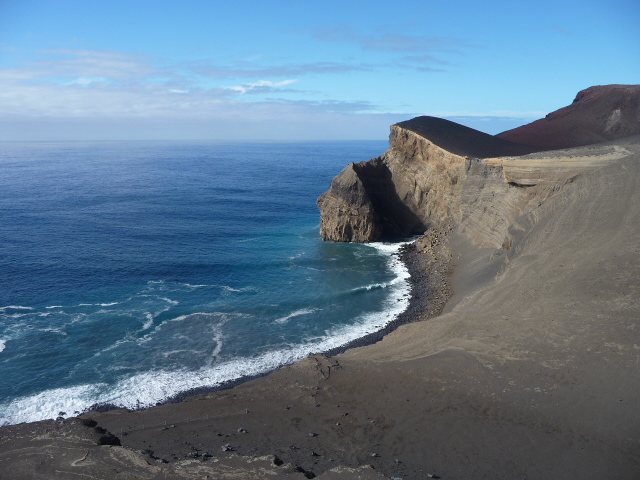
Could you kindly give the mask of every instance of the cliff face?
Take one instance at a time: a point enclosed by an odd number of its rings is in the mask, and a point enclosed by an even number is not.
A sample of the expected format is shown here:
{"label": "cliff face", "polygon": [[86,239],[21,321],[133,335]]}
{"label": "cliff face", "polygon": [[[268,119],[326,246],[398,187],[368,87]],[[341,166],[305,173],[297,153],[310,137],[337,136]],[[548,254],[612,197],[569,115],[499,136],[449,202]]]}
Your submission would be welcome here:
{"label": "cliff face", "polygon": [[357,165],[353,163],[348,166],[332,181],[330,190],[321,196],[318,201],[318,205],[322,213],[321,218],[321,237],[326,240],[365,243],[381,237],[382,233],[382,225],[371,201],[364,183],[360,177],[359,170],[366,167],[366,163],[362,162]]}
{"label": "cliff face", "polygon": [[393,126],[391,130],[390,143],[391,148],[381,157],[347,166],[332,182],[330,190],[322,195],[318,201],[321,212],[321,235],[323,239],[333,241],[373,242],[378,240],[403,237],[423,233],[433,217],[446,217],[446,205],[435,198],[442,195],[450,196],[457,179],[457,170],[461,167],[460,158],[432,144],[422,137],[400,127]]}
{"label": "cliff face", "polygon": [[413,132],[398,126],[392,126],[389,150],[379,158],[347,166],[333,181],[330,190],[321,196],[318,202],[321,213],[321,235],[323,239],[333,241],[369,242],[385,239],[401,238],[423,233],[430,223],[445,224],[448,217],[447,201],[453,198],[458,177],[463,171],[464,159],[437,146]]}
{"label": "cliff face", "polygon": [[[446,230],[455,227],[479,247],[509,248],[512,240],[510,229],[517,217],[537,206],[585,170],[593,169],[626,154],[612,146],[605,154],[591,155],[587,146],[572,152],[547,152],[516,156],[500,157],[496,155],[521,155],[536,148],[510,143],[447,121],[428,117],[420,117],[391,127],[390,148],[380,157],[348,166],[333,180],[330,190],[322,195],[318,202],[321,213],[321,235],[324,240],[348,242],[369,242],[400,238],[423,233],[431,226]],[[479,158],[473,153],[493,158]]]}
{"label": "cliff face", "polygon": [[365,162],[349,165],[333,180],[330,190],[321,196],[318,203],[321,211],[321,235],[324,240],[337,241],[368,242],[400,238],[423,233],[430,226],[447,229],[454,223],[478,232],[477,241],[484,246],[502,246],[507,225],[513,217],[512,211],[519,197],[519,189],[504,181],[503,168],[499,165],[489,165],[473,158],[451,153],[424,137],[399,125],[395,125],[391,127],[390,148],[381,157]]}

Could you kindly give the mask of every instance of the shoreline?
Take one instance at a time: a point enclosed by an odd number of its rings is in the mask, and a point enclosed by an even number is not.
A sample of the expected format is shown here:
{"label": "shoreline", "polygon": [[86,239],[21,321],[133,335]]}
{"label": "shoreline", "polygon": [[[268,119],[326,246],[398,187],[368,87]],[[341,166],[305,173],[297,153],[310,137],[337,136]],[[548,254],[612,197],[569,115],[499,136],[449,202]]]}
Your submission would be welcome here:
{"label": "shoreline", "polygon": [[[314,421],[322,403],[316,403],[315,394],[309,395],[313,402],[300,401],[303,396],[326,389],[322,384],[332,372],[341,369],[345,353],[378,343],[401,326],[435,317],[441,313],[451,293],[447,278],[449,274],[449,255],[443,239],[446,235],[432,228],[422,236],[402,246],[395,255],[409,270],[409,300],[407,308],[382,329],[326,352],[310,354],[298,361],[258,375],[241,377],[217,386],[187,390],[153,406],[129,409],[107,404],[95,405],[76,416],[10,425],[0,427],[0,437],[20,437],[26,432],[40,431],[45,436],[54,431],[63,431],[61,438],[52,437],[56,449],[67,443],[68,431],[73,431],[92,439],[99,433],[98,445],[110,444],[112,449],[123,447],[149,465],[162,464],[169,468],[182,468],[184,462],[214,460],[210,467],[216,469],[226,462],[232,462],[234,470],[264,459],[268,465],[294,474],[299,473],[305,478],[327,475],[334,469],[352,469],[357,478],[364,480],[383,480],[382,471],[405,471],[409,466],[366,466],[373,463],[365,457],[375,454],[358,455],[361,459],[336,459],[316,452],[313,448],[324,451],[331,447],[331,440]],[[254,433],[265,419],[280,421],[290,412],[296,415],[306,415],[309,420],[305,441],[293,444],[287,427],[267,428],[264,439],[255,441],[247,432]],[[229,455],[219,455],[220,446],[205,451],[193,445],[195,438],[214,434],[215,441],[222,443],[223,452],[230,443]],[[267,389],[265,398],[238,398],[240,392],[259,390]],[[348,416],[349,412],[339,413],[343,408],[337,405],[333,408],[325,408],[323,414]],[[218,432],[211,431],[210,418],[222,421],[217,423]],[[234,418],[251,413],[256,415],[255,420]],[[264,478],[251,475],[242,478]],[[156,432],[163,432],[164,441]],[[375,449],[373,444],[363,448]],[[183,426],[189,429],[181,432]]]}
{"label": "shoreline", "polygon": [[[109,445],[110,449],[126,448],[128,455],[135,455],[151,469],[158,464],[169,470],[175,469],[183,479],[185,464],[196,461],[199,475],[201,467],[212,468],[211,472],[224,472],[225,467],[235,476],[238,470],[245,471],[261,461],[264,469],[278,469],[275,479],[282,478],[302,479],[331,476],[334,469],[346,479],[383,480],[392,472],[401,473],[406,478],[416,478],[406,474],[414,468],[396,463],[384,466],[370,460],[379,457],[378,453],[358,454],[357,458],[333,458],[317,451],[329,451],[332,445],[331,434],[322,430],[315,417],[324,402],[311,393],[312,402],[304,401],[300,404],[301,395],[323,390],[322,381],[328,379],[332,371],[340,370],[345,353],[378,343],[401,326],[433,318],[440,314],[452,293],[447,278],[450,273],[450,256],[445,241],[447,234],[437,229],[430,229],[422,236],[401,246],[397,252],[391,253],[408,269],[409,297],[407,308],[381,329],[325,352],[310,354],[297,361],[257,375],[241,377],[214,387],[203,387],[184,391],[152,406],[128,409],[109,404],[97,404],[77,415],[64,418],[0,426],[0,437],[23,439],[28,443],[33,436],[44,436],[52,439],[52,447],[56,450],[84,436],[86,445]],[[281,422],[290,413],[307,417],[308,426],[304,441],[292,439],[287,424],[274,428],[267,428],[262,439],[250,438],[264,420],[271,419]],[[194,443],[197,438],[211,435],[223,445],[204,451],[204,444]],[[238,398],[238,392],[258,390],[267,389],[265,398]],[[332,408],[324,408],[322,414],[333,417],[351,415],[339,405]],[[114,459],[112,450],[90,454],[95,459],[107,455],[101,462],[110,467]],[[255,479],[264,478],[255,471],[237,478]],[[217,433],[211,430],[210,419],[220,419],[216,423]],[[255,420],[236,418],[251,413],[255,414]],[[224,473],[220,473],[209,478],[227,478]],[[363,448],[376,449],[373,444]]]}
{"label": "shoreline", "polygon": [[316,353],[329,357],[344,353],[348,350],[374,344],[380,341],[386,336],[403,325],[420,321],[439,315],[443,309],[450,296],[450,288],[446,279],[449,267],[432,252],[427,251],[424,247],[427,243],[433,243],[434,238],[439,238],[442,233],[438,230],[430,229],[415,240],[400,247],[398,253],[393,253],[405,266],[409,273],[409,299],[407,308],[379,330],[327,351]]}
{"label": "shoreline", "polygon": [[[382,379],[391,379],[394,374],[385,366],[380,369],[365,365],[352,370],[350,356],[368,351],[366,347],[373,346],[401,327],[431,319],[440,315],[450,297],[451,256],[448,247],[448,232],[430,227],[424,235],[402,246],[395,256],[404,263],[409,272],[410,296],[407,308],[382,329],[326,352],[310,354],[298,361],[252,377],[242,377],[217,387],[189,390],[155,406],[133,410],[119,408],[93,409],[78,416],[81,422],[93,422],[111,434],[126,448],[139,453],[150,464],[157,462],[176,469],[185,462],[197,460],[199,464],[213,460],[212,468],[218,469],[221,463],[238,460],[251,463],[263,459],[280,469],[301,473],[306,478],[330,476],[333,468],[366,469],[352,478],[379,480],[395,475],[401,478],[415,478],[418,471],[412,461],[389,458],[389,454],[376,453],[388,427],[373,416],[386,401],[383,396],[367,405],[357,398],[379,396],[383,390],[374,384],[359,392],[359,382],[380,375]],[[338,458],[328,453],[335,447],[336,432],[354,421],[361,422],[369,429],[378,433],[351,446],[354,452]],[[404,414],[404,405],[389,406],[389,410]],[[341,400],[332,398],[334,388],[339,391]],[[75,422],[77,418],[68,418],[62,422]],[[392,450],[384,439],[385,450]],[[251,475],[245,478],[263,478]]]}
{"label": "shoreline", "polygon": [[[190,388],[180,391],[152,404],[141,405],[139,401],[137,406],[125,406],[107,402],[96,402],[84,408],[78,408],[79,413],[69,414],[72,410],[64,408],[59,409],[64,415],[53,415],[48,418],[3,423],[0,427],[30,423],[51,419],[69,418],[84,415],[91,411],[102,412],[107,412],[115,410],[124,410],[133,412],[146,410],[167,404],[178,403],[190,398],[230,389],[259,378],[267,376],[277,370],[297,363],[312,355],[323,355],[329,357],[343,353],[348,350],[374,344],[380,341],[387,335],[402,325],[413,322],[418,316],[422,317],[425,309],[424,304],[428,301],[430,292],[438,290],[436,282],[427,280],[431,278],[425,275],[426,271],[432,270],[429,259],[423,257],[416,245],[424,236],[404,244],[395,252],[387,255],[390,260],[396,257],[398,261],[402,262],[409,274],[407,281],[409,290],[405,296],[409,296],[406,309],[398,314],[380,329],[349,341],[343,345],[320,351],[313,351],[295,361],[278,365],[263,372],[250,375],[245,375],[225,381],[217,385]],[[441,307],[434,310],[440,311]],[[426,231],[425,236],[430,233]]]}
{"label": "shoreline", "polygon": [[376,331],[350,341],[340,346],[321,352],[314,352],[293,363],[284,364],[259,374],[242,376],[211,387],[198,387],[179,392],[151,406],[136,408],[128,408],[108,403],[97,403],[82,411],[78,417],[93,411],[102,413],[117,410],[124,410],[132,412],[148,410],[167,404],[175,404],[191,398],[232,389],[253,380],[266,377],[276,371],[302,361],[309,356],[320,355],[327,357],[333,357],[352,349],[373,345],[403,325],[432,318],[441,313],[451,294],[451,290],[446,278],[449,269],[448,262],[443,261],[433,247],[429,249],[426,245],[440,245],[440,238],[444,236],[441,230],[429,229],[421,236],[399,248],[398,252],[390,254],[404,264],[409,273],[409,298],[407,308],[382,328]]}

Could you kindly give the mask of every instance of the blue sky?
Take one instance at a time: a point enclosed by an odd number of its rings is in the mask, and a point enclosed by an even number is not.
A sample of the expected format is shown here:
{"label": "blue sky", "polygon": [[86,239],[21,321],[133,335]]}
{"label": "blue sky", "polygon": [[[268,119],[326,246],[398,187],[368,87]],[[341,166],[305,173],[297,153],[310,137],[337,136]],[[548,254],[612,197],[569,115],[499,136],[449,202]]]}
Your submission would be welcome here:
{"label": "blue sky", "polygon": [[639,0],[439,1],[310,1],[194,1],[132,0],[124,1],[0,0],[0,140],[279,140],[386,139],[391,124],[420,115],[442,116],[492,134],[529,122],[570,103],[578,91],[592,85],[616,83],[640,84],[640,4]]}

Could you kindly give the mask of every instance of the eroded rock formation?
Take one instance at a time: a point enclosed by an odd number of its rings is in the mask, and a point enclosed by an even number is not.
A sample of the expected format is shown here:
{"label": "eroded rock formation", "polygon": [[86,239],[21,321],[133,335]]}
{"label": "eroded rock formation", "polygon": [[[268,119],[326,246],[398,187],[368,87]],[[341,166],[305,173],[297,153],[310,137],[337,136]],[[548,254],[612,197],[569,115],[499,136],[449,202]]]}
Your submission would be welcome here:
{"label": "eroded rock formation", "polygon": [[[465,154],[476,153],[480,148],[485,155],[493,151],[506,152],[511,145],[506,142],[496,142],[499,148],[495,148],[493,137],[474,131],[480,139],[489,141],[472,143],[459,140],[450,148],[459,153],[454,153],[433,142],[424,129],[431,127],[436,128],[444,140],[446,132],[466,139],[470,129],[439,119],[422,117],[391,127],[390,148],[380,157],[348,166],[333,180],[330,190],[321,196],[318,203],[321,211],[321,235],[325,240],[338,241],[368,242],[405,237],[423,233],[431,225],[446,229],[453,221],[477,231],[477,242],[484,246],[500,246],[504,242],[507,223],[512,221],[517,210],[515,205],[520,197],[518,187],[505,181],[502,166],[495,163],[489,164]],[[512,150],[522,151],[522,146],[515,145]]]}
{"label": "eroded rock formation", "polygon": [[[533,146],[507,141],[508,135],[492,136],[446,120],[432,117],[419,117],[391,126],[389,149],[380,157],[364,162],[350,164],[332,181],[331,188],[318,199],[321,215],[321,236],[324,240],[347,242],[370,242],[402,238],[422,234],[431,226],[446,230],[455,227],[470,238],[476,246],[491,248],[509,248],[512,241],[510,227],[518,217],[536,207],[586,170],[597,168],[628,153],[613,146],[606,150],[599,149],[597,156],[587,147],[563,151],[551,151],[535,136],[515,135],[519,140],[534,139],[538,144]],[[598,105],[598,111],[591,116],[601,118],[605,104],[613,109],[609,116],[615,115],[620,102],[602,99],[600,89],[582,91],[576,102],[585,102],[596,94],[596,100],[590,100],[590,105]],[[591,138],[598,140],[603,137],[592,132],[614,128],[606,122],[599,127],[593,121]],[[631,91],[640,99],[640,87],[621,89],[626,96]],[[627,98],[625,105],[636,105]],[[621,127],[617,131],[624,133],[628,130]]]}

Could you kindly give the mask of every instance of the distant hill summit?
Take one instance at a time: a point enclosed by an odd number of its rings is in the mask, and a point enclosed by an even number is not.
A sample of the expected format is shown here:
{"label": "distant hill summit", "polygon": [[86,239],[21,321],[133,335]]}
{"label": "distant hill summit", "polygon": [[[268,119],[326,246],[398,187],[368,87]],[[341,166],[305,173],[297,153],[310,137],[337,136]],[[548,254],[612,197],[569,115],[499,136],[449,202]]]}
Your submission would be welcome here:
{"label": "distant hill summit", "polygon": [[640,134],[640,85],[605,85],[590,87],[578,93],[572,104],[550,113],[543,118],[517,128],[500,133],[495,137],[512,142],[537,147],[538,150],[550,150],[576,147],[618,139]]}
{"label": "distant hill summit", "polygon": [[397,123],[398,127],[411,131],[427,139],[442,148],[457,155],[484,158],[490,157],[522,155],[538,151],[571,148],[618,139],[640,134],[640,85],[605,85],[590,87],[578,93],[571,105],[562,108],[546,115],[546,117],[494,136],[438,117],[421,116],[405,121]]}
{"label": "distant hill summit", "polygon": [[442,118],[427,116],[420,116],[406,121],[400,122],[396,125],[428,139],[436,145],[448,151],[457,155],[483,158],[512,155],[522,155],[534,152],[540,149],[493,136]]}

